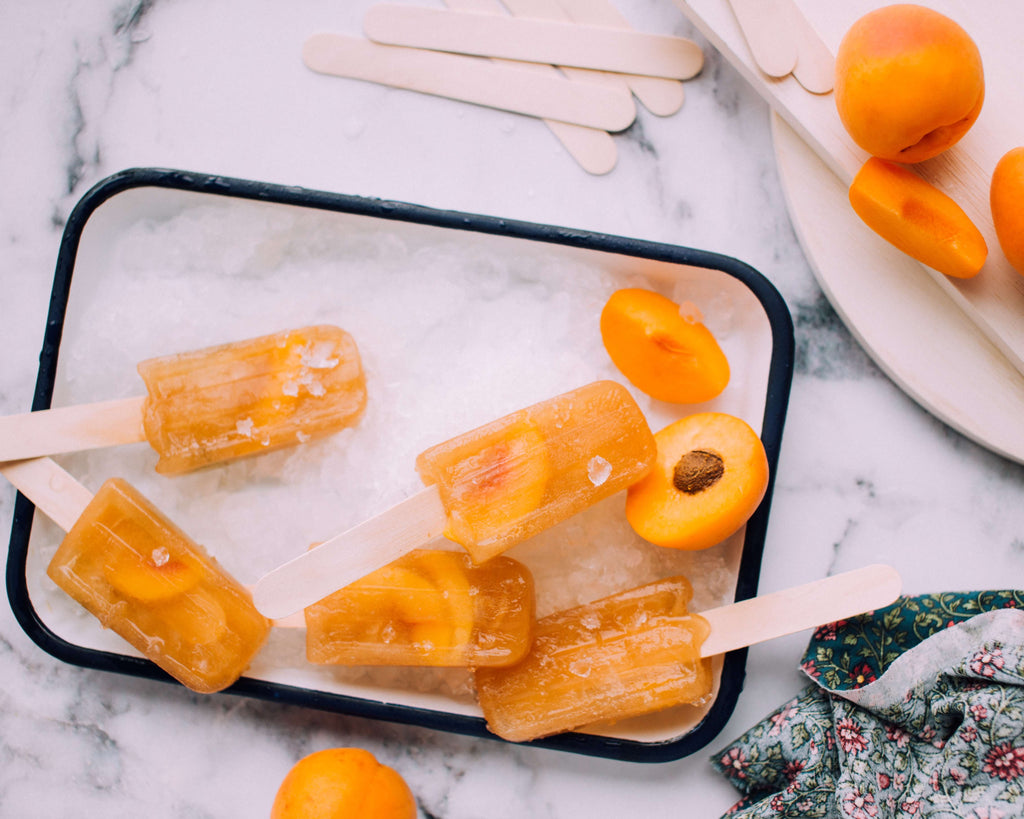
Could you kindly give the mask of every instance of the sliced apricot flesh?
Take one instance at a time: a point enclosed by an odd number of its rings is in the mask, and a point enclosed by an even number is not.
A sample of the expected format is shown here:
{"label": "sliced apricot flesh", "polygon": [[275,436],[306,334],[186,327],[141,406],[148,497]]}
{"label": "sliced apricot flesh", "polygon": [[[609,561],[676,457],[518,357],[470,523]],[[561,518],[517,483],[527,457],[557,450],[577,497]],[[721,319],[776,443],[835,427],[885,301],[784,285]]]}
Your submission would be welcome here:
{"label": "sliced apricot flesh", "polygon": [[184,554],[171,555],[166,548],[155,547],[147,554],[141,554],[129,548],[121,549],[114,559],[104,565],[104,576],[114,589],[124,596],[146,603],[157,603],[177,597],[195,587],[203,578],[204,574],[201,565]]}
{"label": "sliced apricot flesh", "polygon": [[854,210],[869,227],[895,247],[933,269],[948,276],[966,279],[978,275],[987,258],[988,250],[984,237],[968,216],[953,199],[908,169],[873,156],[867,160],[855,177],[849,189],[849,200]]}
{"label": "sliced apricot flesh", "polygon": [[679,305],[659,293],[639,288],[626,288],[614,292],[601,311],[600,327],[603,343],[614,364],[633,385],[654,399],[676,403],[699,403],[713,399],[723,391],[729,382],[730,372],[727,358],[710,330],[698,318],[684,316]]}
{"label": "sliced apricot flesh", "polygon": [[1011,265],[1024,276],[1024,147],[1017,147],[1007,152],[997,164],[992,177],[990,188],[990,203],[997,239],[1004,254]]}
{"label": "sliced apricot flesh", "polygon": [[449,516],[445,536],[466,547],[478,562],[489,554],[474,551],[474,547],[500,537],[540,507],[550,480],[552,470],[545,438],[538,426],[528,419],[521,418],[486,431],[479,437],[465,436],[431,449],[429,459],[422,454],[418,463],[421,473],[437,482],[442,489],[442,499]]}
{"label": "sliced apricot flesh", "polygon": [[627,490],[626,517],[636,533],[646,540],[660,546],[688,550],[706,549],[723,541],[742,527],[758,507],[767,489],[769,472],[766,453],[758,434],[742,419],[728,414],[711,412],[691,415],[668,426],[655,434],[658,452],[656,465],[649,474]]}

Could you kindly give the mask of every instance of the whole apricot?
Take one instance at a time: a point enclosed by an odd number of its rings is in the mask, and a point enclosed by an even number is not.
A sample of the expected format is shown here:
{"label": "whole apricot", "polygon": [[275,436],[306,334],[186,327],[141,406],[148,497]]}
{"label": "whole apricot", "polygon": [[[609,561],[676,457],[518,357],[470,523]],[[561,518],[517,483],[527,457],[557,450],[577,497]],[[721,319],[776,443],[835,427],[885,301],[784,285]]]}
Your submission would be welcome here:
{"label": "whole apricot", "polygon": [[985,87],[981,55],[974,41],[960,25],[939,12],[916,4],[897,4],[876,9],[857,20],[842,39],[836,57],[835,99],[840,119],[853,140],[869,154],[893,161],[913,164],[935,156],[958,142],[976,120],[983,105]]}
{"label": "whole apricot", "polygon": [[992,177],[990,189],[990,200],[991,210],[998,241],[1003,252],[1010,264],[1020,273],[1024,275],[1024,147],[1017,147],[1006,153],[997,164]]}
{"label": "whole apricot", "polygon": [[769,468],[766,453],[758,435],[744,420],[730,414],[712,412],[692,414],[656,432],[657,458],[655,467],[642,479],[627,489],[626,517],[635,532],[644,539],[659,546],[688,550],[706,549],[724,540],[743,526],[757,508],[768,488]]}
{"label": "whole apricot", "polygon": [[413,795],[402,777],[393,769],[383,765],[369,752],[358,748],[332,748],[312,753],[297,762],[282,781],[271,809],[271,819],[363,819],[368,816],[377,819],[415,819],[417,811]]}
{"label": "whole apricot", "polygon": [[953,199],[906,167],[871,156],[854,178],[849,190],[849,199],[854,210],[869,227],[897,248],[926,265],[946,275],[957,278],[971,278],[979,273],[987,258],[988,250],[984,237],[968,216]]}
{"label": "whole apricot", "polygon": [[714,336],[702,322],[695,318],[684,316],[679,305],[659,293],[639,288],[617,290],[607,301],[600,318],[600,330],[605,348],[616,367],[634,386],[655,399],[676,403],[698,403],[711,400],[722,392],[730,380],[729,362]]}

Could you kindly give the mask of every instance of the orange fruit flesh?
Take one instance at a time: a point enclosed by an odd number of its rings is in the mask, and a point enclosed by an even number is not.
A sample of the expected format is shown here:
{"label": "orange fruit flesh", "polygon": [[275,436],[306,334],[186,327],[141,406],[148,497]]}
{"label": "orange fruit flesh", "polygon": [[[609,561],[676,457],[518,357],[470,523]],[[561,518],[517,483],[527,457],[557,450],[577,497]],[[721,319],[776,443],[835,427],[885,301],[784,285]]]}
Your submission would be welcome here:
{"label": "orange fruit flesh", "polygon": [[[723,413],[699,413],[677,421],[657,433],[658,458],[655,468],[627,491],[626,516],[633,529],[644,539],[664,547],[692,550],[709,548],[721,542],[741,528],[757,508],[767,490],[768,478],[767,456],[756,432],[740,418]],[[699,471],[694,472],[692,453],[700,453],[696,461]]]}
{"label": "orange fruit flesh", "polygon": [[525,653],[532,637],[534,603],[532,578],[523,565],[502,556],[477,567],[466,553],[437,550],[417,550],[305,609],[307,658],[314,663],[356,665],[451,666],[466,667],[515,663]]}

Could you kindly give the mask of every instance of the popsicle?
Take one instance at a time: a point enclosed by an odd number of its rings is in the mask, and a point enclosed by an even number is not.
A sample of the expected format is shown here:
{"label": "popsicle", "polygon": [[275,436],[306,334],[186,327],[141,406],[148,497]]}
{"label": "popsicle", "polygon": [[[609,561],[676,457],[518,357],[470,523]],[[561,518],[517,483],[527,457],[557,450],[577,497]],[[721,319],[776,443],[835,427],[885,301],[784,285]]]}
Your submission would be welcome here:
{"label": "popsicle", "polygon": [[693,586],[682,575],[664,579],[542,618],[536,623],[533,647],[522,661],[506,668],[480,668],[474,673],[479,702],[490,731],[509,741],[527,741],[608,721],[616,721],[684,704],[703,705],[713,693],[714,684],[709,657],[888,605],[899,596],[901,583],[898,573],[887,565],[873,565],[799,586],[694,614],[688,611]]}
{"label": "popsicle", "polygon": [[319,664],[484,667],[508,665],[520,661],[530,647],[534,617],[534,593],[532,576],[523,564],[503,556],[476,567],[465,553],[440,550],[417,550],[305,609],[307,660]]}
{"label": "popsicle", "polygon": [[151,661],[189,688],[202,694],[222,690],[236,681],[265,642],[271,624],[254,608],[249,591],[234,579],[206,551],[187,536],[129,484],[120,479],[109,479],[94,496],[47,457],[28,461],[0,464],[0,471],[68,532],[47,567],[47,575],[67,594]]}
{"label": "popsicle", "polygon": [[218,462],[305,442],[355,424],[366,404],[365,379],[357,346],[347,331],[322,324],[141,362],[137,367],[148,392],[147,396],[47,410],[0,418],[0,461],[10,461],[79,450],[147,440],[160,456],[155,470],[172,476]]}
{"label": "popsicle", "polygon": [[523,540],[628,487],[648,472],[656,457],[656,443],[643,414],[628,391],[615,381],[598,381],[528,407],[428,449],[418,456],[416,466],[427,488],[381,514],[274,569],[258,581],[253,592],[258,610],[275,619],[287,616],[442,535],[463,546],[476,563],[482,563]]}

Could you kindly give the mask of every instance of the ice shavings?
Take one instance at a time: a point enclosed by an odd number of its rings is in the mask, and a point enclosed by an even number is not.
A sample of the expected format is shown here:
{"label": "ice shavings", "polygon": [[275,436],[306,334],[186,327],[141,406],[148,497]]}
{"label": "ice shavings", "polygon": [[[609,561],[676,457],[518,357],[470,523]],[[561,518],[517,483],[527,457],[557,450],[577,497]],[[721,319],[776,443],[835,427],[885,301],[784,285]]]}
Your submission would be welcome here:
{"label": "ice shavings", "polygon": [[600,486],[606,482],[612,473],[612,464],[606,459],[600,456],[594,456],[588,463],[587,470],[588,478],[594,486]]}

